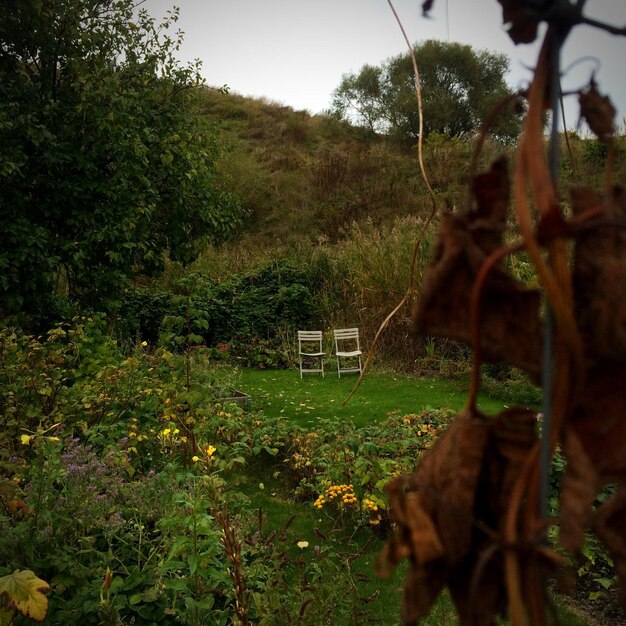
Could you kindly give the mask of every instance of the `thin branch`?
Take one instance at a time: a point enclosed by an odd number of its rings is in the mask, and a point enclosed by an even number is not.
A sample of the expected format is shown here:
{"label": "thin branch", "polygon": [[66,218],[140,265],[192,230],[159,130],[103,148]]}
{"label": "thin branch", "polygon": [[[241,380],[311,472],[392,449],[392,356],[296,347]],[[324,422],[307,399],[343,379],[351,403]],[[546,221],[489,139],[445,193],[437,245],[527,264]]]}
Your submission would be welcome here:
{"label": "thin branch", "polygon": [[626,36],[626,26],[621,27],[617,27],[588,17],[582,16],[579,22],[602,30],[603,30],[611,34],[621,36]]}
{"label": "thin branch", "polygon": [[391,0],[387,0],[399,26],[409,50],[415,78],[415,86],[418,105],[419,121],[418,154],[418,158],[421,174],[427,188],[431,202],[431,211],[417,239],[414,247],[408,286],[405,295],[383,322],[380,326],[373,340],[361,373],[353,389],[343,404],[345,405],[355,394],[363,379],[369,364],[373,356],[378,339],[391,320],[409,299],[414,290],[414,278],[419,249],[425,235],[437,212],[436,198],[429,181],[423,159],[423,109],[422,104],[420,76],[414,50]]}

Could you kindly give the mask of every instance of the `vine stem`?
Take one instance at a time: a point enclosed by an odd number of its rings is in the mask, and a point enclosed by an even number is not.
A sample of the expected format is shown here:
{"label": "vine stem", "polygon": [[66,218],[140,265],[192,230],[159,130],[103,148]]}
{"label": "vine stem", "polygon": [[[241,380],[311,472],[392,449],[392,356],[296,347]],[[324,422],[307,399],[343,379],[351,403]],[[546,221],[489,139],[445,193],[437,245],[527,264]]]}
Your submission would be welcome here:
{"label": "vine stem", "polygon": [[480,346],[480,301],[489,273],[501,259],[524,248],[524,241],[506,247],[500,248],[485,259],[473,284],[470,300],[470,328],[472,348],[472,369],[470,385],[466,407],[469,412],[473,414],[477,411],[476,405],[480,382],[481,351]]}
{"label": "vine stem", "polygon": [[382,333],[389,323],[402,308],[410,298],[414,291],[414,280],[419,250],[425,235],[437,212],[437,206],[436,197],[432,189],[426,170],[423,157],[423,112],[420,75],[415,53],[401,21],[393,4],[392,0],[387,0],[391,10],[398,24],[408,48],[414,73],[419,120],[418,157],[420,171],[428,192],[431,203],[431,211],[420,233],[417,238],[414,246],[408,285],[405,293],[401,300],[380,325],[372,341],[363,367],[359,377],[348,397],[344,400],[343,405],[347,404],[357,391],[362,381],[375,352],[376,345]]}

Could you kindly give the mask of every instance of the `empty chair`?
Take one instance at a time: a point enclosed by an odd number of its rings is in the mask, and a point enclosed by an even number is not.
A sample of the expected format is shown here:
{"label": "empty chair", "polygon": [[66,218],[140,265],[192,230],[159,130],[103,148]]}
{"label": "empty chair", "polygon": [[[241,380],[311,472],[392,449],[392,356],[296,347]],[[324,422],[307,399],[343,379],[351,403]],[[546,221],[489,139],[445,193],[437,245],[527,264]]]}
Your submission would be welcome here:
{"label": "empty chair", "polygon": [[323,335],[322,331],[298,331],[299,355],[300,377],[302,378],[304,372],[315,373],[321,373],[324,378],[324,353],[322,344],[323,340]]}
{"label": "empty chair", "polygon": [[361,373],[362,369],[361,360],[362,353],[359,342],[359,333],[358,328],[347,328],[343,329],[334,329],[334,335],[335,353],[337,360],[338,377],[340,378],[342,373],[356,372]]}

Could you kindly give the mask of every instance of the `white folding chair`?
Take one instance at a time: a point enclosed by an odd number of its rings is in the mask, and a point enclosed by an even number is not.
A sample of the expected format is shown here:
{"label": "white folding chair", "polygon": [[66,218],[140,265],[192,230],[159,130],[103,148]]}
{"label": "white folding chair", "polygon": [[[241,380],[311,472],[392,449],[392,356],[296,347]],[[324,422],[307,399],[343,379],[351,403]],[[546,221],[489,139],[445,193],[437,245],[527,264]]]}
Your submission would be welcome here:
{"label": "white folding chair", "polygon": [[[361,373],[362,369],[361,360],[362,353],[359,342],[359,332],[358,328],[347,328],[343,329],[334,329],[334,335],[335,353],[337,360],[338,377],[340,378],[342,373],[356,372]],[[342,365],[342,359],[346,359],[347,363]]]}
{"label": "white folding chair", "polygon": [[[325,354],[323,350],[323,335],[322,331],[298,331],[299,355],[300,377],[302,378],[304,372],[311,373],[321,373],[324,378],[324,358]],[[312,364],[319,367],[305,367],[305,364]]]}

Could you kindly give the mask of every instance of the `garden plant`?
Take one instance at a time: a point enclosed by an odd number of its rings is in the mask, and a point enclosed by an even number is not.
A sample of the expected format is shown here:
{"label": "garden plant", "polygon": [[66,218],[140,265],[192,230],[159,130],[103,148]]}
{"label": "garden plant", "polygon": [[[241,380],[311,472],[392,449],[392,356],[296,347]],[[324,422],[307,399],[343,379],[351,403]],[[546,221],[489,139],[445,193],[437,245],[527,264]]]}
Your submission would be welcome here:
{"label": "garden plant", "polygon": [[[582,13],[528,13],[529,5],[564,5],[500,0],[517,41],[534,39],[540,20],[550,22],[532,85],[526,93],[512,94],[502,85],[507,59],[491,56],[497,93],[522,106],[500,118],[472,119],[452,131],[446,118],[420,132],[410,67],[416,49],[431,60],[444,50],[455,71],[481,60],[469,47],[432,42],[345,80],[337,91],[335,114],[317,115],[203,86],[198,65],[181,66],[174,58],[183,35],[171,35],[177,9],[160,24],[129,0],[56,0],[49,2],[8,0],[0,9],[0,176],[0,424],[0,626],[31,624],[345,625],[414,623],[439,624],[549,624],[548,605],[566,626],[624,621],[619,605],[625,574],[624,440],[624,190],[612,182],[626,173],[625,138],[615,127],[610,102],[592,81],[580,94],[582,114],[597,137],[552,133],[550,146],[564,182],[585,184],[562,198],[544,160],[543,122],[556,97],[550,56]],[[349,109],[352,86],[395,69],[402,71],[398,110],[410,111],[410,135],[373,116],[365,129],[339,119]],[[331,329],[356,326],[371,353],[365,378],[335,376]],[[298,377],[296,337],[300,329],[322,329],[328,357],[325,377]],[[553,329],[554,380],[542,380],[541,344]],[[415,166],[415,137],[421,166],[430,165],[427,194]],[[245,406],[229,401],[235,390],[248,395]],[[380,102],[370,101],[370,116],[380,113]],[[573,585],[558,588],[552,578],[568,579]]]}

